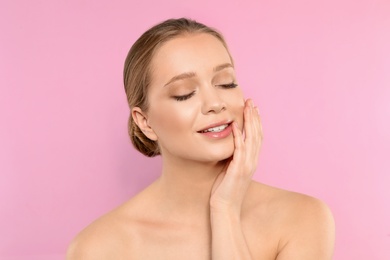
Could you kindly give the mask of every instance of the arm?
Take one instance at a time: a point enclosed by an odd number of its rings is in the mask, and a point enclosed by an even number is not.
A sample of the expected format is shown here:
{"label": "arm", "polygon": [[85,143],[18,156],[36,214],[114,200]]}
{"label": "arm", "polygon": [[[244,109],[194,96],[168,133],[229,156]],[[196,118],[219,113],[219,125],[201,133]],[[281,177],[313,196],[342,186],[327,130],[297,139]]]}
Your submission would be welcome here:
{"label": "arm", "polygon": [[245,140],[243,140],[243,136],[236,123],[233,123],[233,129],[234,143],[235,147],[232,159],[226,164],[225,168],[216,180],[212,190],[212,194],[210,200],[210,211],[212,238],[212,260],[226,260],[233,259],[248,260],[252,258],[241,227],[241,205],[257,165],[258,156],[261,144],[262,134],[260,120],[257,110],[253,105],[253,101],[249,100],[245,103],[244,114],[244,120]]}
{"label": "arm", "polygon": [[211,212],[212,241],[212,260],[227,259],[225,260],[233,259],[248,260],[252,259],[249,249],[242,231],[239,217],[236,216],[227,212]]}

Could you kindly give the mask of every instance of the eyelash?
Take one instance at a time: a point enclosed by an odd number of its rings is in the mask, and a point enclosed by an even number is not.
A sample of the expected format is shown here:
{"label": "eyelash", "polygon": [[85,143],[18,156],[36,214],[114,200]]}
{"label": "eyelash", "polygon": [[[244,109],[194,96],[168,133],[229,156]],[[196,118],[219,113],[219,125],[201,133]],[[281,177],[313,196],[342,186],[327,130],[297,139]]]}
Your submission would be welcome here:
{"label": "eyelash", "polygon": [[238,86],[238,84],[237,84],[233,82],[229,84],[216,85],[222,87],[226,89],[234,88]]}
{"label": "eyelash", "polygon": [[188,99],[194,95],[195,93],[195,91],[194,91],[189,94],[181,96],[176,96],[172,97],[174,98],[178,101],[183,101]]}
{"label": "eyelash", "polygon": [[[173,96],[173,98],[177,101],[184,101],[192,97],[195,93],[195,91],[194,91],[189,94],[181,96]],[[229,89],[234,88],[238,86],[237,84],[233,82],[233,83],[228,84],[216,85],[220,87],[221,87],[225,89]]]}

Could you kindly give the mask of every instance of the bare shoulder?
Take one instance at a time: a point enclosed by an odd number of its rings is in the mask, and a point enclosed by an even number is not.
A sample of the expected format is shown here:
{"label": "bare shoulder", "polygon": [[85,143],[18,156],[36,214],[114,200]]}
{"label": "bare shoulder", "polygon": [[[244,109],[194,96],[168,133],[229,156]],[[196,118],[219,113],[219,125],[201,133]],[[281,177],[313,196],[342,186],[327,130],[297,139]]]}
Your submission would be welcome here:
{"label": "bare shoulder", "polygon": [[143,191],[125,203],[94,221],[79,233],[70,244],[67,251],[67,260],[76,260],[80,259],[87,260],[91,259],[95,260],[104,259],[125,259],[122,257],[132,256],[136,250],[134,250],[138,236],[137,229],[137,219],[139,219],[139,212],[143,212],[143,209],[140,210],[140,201],[145,202],[144,190]]}
{"label": "bare shoulder", "polygon": [[117,257],[122,241],[122,233],[120,217],[118,216],[118,212],[115,210],[101,217],[82,230],[73,240],[70,244],[67,253],[67,260],[90,259],[110,259],[113,257],[116,259],[121,259]]}
{"label": "bare shoulder", "polygon": [[318,217],[323,217],[328,220],[332,215],[328,206],[322,201],[318,199],[311,196],[296,192],[285,190],[262,184],[259,184],[264,191],[268,194],[269,198],[269,202],[278,206],[282,213],[287,215],[290,220],[294,219],[297,221],[302,221],[302,217],[305,221],[312,219],[318,219]]}
{"label": "bare shoulder", "polygon": [[252,186],[252,193],[260,200],[256,203],[263,206],[263,212],[269,212],[274,220],[275,226],[281,227],[281,230],[278,249],[278,260],[289,259],[332,259],[335,231],[335,226],[333,216],[328,206],[322,201],[316,198],[310,196],[273,187],[259,183],[254,182]]}

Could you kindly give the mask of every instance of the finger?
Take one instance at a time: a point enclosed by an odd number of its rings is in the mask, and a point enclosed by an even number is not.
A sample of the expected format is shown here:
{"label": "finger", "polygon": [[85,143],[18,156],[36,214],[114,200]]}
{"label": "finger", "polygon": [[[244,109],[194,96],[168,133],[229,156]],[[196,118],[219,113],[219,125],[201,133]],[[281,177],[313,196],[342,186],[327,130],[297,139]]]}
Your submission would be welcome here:
{"label": "finger", "polygon": [[257,106],[254,106],[253,119],[254,126],[256,135],[254,136],[259,137],[262,139],[262,131],[261,118],[259,112],[259,110]]}
{"label": "finger", "polygon": [[255,107],[252,100],[249,100],[248,104],[249,106],[249,111],[245,115],[246,124],[245,125],[245,134],[246,132],[245,143],[246,151],[247,151],[245,163],[248,168],[247,168],[252,175],[257,167],[257,164],[259,152],[261,145],[261,127],[260,118],[257,107]]}
{"label": "finger", "polygon": [[245,119],[244,117],[245,123],[245,144],[248,152],[248,158],[252,157],[250,155],[252,155],[256,153],[257,148],[256,144],[258,143],[258,124],[257,113],[255,110],[252,100],[248,99],[247,107],[245,113]]}
{"label": "finger", "polygon": [[257,144],[255,149],[256,151],[256,158],[258,157],[258,153],[259,154],[263,139],[263,131],[261,121],[261,119],[258,108],[256,107],[254,107],[254,118],[253,118],[256,131],[255,129],[255,132],[256,140],[254,140],[254,143]]}
{"label": "finger", "polygon": [[236,175],[239,174],[240,170],[239,169],[245,162],[245,155],[244,142],[242,136],[242,134],[236,122],[233,122],[233,130],[234,144],[234,148],[233,157],[228,170],[234,174],[232,175]]}
{"label": "finger", "polygon": [[263,135],[264,137],[263,133],[262,122],[260,114],[258,108],[257,110],[258,120],[259,124],[258,122],[259,127],[259,131],[261,139],[262,142],[263,139]]}
{"label": "finger", "polygon": [[251,134],[251,119],[252,114],[251,101],[252,103],[251,99],[247,99],[245,103],[244,112],[244,121],[243,130],[245,135],[245,139],[246,141]]}
{"label": "finger", "polygon": [[233,158],[235,158],[235,154],[236,152],[240,152],[243,148],[244,144],[242,133],[238,126],[237,122],[234,121],[233,124],[233,131],[234,145],[235,149],[234,153]]}

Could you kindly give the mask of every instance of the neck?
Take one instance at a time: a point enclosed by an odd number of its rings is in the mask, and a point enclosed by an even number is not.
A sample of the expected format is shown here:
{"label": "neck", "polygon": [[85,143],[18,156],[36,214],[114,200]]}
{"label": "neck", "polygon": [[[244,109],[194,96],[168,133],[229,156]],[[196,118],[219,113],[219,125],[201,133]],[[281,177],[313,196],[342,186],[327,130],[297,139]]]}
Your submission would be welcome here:
{"label": "neck", "polygon": [[209,163],[191,161],[178,159],[166,158],[163,157],[163,163],[162,174],[157,183],[162,199],[167,202],[167,206],[172,209],[179,210],[184,213],[194,214],[198,215],[204,213],[208,214],[209,210],[209,201],[212,187],[216,178],[221,171],[225,163],[224,161]]}

